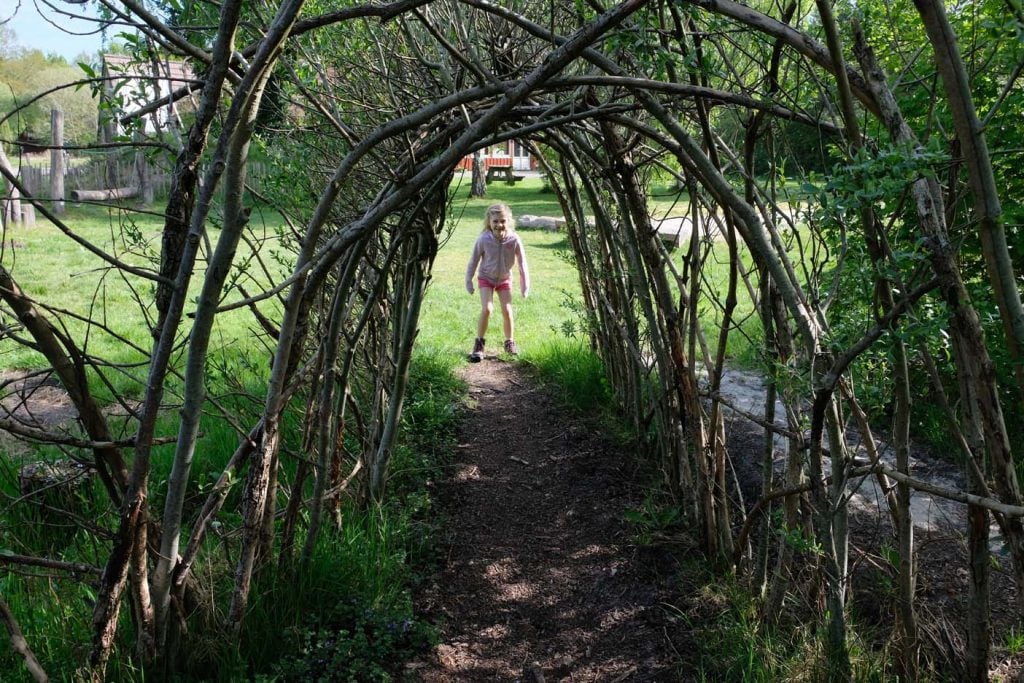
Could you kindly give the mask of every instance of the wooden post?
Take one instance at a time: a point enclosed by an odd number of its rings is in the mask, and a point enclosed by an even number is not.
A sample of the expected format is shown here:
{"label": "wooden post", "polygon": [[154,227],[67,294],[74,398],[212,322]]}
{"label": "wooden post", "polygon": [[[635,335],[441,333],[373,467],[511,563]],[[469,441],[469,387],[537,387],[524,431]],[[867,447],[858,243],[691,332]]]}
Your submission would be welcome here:
{"label": "wooden post", "polygon": [[[15,225],[21,223],[22,218],[21,213],[22,209],[21,207],[20,194],[17,188],[5,178],[4,186],[9,187],[9,194],[0,204],[0,216],[5,226]],[[16,176],[15,170],[6,155],[1,143],[0,146],[0,164],[11,176]]]}
{"label": "wooden post", "polygon": [[[145,148],[140,145],[136,148],[135,157],[136,186],[139,188],[143,203],[148,206],[154,202],[154,191],[152,179],[152,170],[148,159],[145,152]],[[143,134],[140,132],[136,134],[136,141],[141,143],[144,139]]]}
{"label": "wooden post", "polygon": [[[108,145],[113,142],[117,134],[117,121],[115,113],[119,107],[100,107],[99,134],[100,142]],[[120,186],[116,170],[116,153],[113,148],[108,148],[104,155],[104,178],[99,187],[112,188]],[[108,81],[103,90],[101,101],[110,104],[116,96],[112,83]],[[103,76],[107,77],[111,76],[105,57],[103,57]]]}
{"label": "wooden post", "polygon": [[52,139],[50,173],[51,198],[53,202],[52,210],[58,215],[63,214],[65,206],[64,199],[64,177],[65,173],[64,152],[64,123],[63,112],[55,107],[51,112],[51,135]]}

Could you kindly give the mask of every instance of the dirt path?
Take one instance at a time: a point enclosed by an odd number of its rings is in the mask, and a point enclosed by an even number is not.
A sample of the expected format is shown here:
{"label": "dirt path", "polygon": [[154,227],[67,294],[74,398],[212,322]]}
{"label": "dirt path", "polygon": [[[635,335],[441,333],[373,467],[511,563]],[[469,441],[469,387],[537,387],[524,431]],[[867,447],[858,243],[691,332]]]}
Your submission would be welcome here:
{"label": "dirt path", "polygon": [[585,425],[571,418],[516,365],[490,358],[463,371],[473,401],[463,426],[454,470],[439,492],[448,530],[447,557],[436,581],[419,598],[419,604],[443,623],[442,642],[426,660],[411,666],[414,679],[429,682],[523,680],[524,670],[536,662],[547,681],[685,681],[671,637],[678,625],[661,606],[671,600],[666,587],[674,566],[667,558],[631,545],[623,513],[638,504],[632,455],[598,439]]}

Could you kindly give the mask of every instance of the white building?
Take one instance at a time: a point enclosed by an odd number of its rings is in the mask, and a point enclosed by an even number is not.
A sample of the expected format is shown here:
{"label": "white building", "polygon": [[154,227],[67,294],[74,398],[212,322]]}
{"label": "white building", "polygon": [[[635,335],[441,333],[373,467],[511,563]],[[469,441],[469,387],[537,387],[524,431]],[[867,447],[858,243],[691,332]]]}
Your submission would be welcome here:
{"label": "white building", "polygon": [[[181,118],[182,114],[193,110],[195,101],[192,93],[182,98],[171,97],[193,82],[191,69],[188,63],[166,59],[142,63],[126,55],[104,54],[102,58],[102,74],[104,81],[104,109],[101,113],[101,124],[100,138],[108,142],[116,135],[122,133],[125,127],[121,124],[127,116],[141,112],[145,133],[153,134],[171,129],[180,130],[184,127]],[[117,122],[111,121],[106,106],[112,106]]]}

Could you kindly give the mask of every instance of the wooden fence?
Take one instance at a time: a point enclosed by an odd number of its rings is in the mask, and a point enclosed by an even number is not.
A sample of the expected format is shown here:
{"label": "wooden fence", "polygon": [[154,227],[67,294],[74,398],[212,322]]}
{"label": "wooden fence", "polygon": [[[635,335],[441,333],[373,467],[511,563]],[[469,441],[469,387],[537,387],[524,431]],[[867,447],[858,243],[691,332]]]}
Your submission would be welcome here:
{"label": "wooden fence", "polygon": [[[127,157],[112,159],[94,157],[86,159],[71,157],[65,165],[65,188],[66,198],[70,199],[74,191],[139,187],[139,172],[135,161]],[[31,196],[41,198],[50,198],[50,168],[46,166],[26,166],[19,168],[19,179]],[[166,197],[169,192],[173,169],[169,166],[149,164],[148,169],[149,181],[156,197]],[[265,174],[264,164],[254,163],[249,165],[247,180],[250,186],[259,191],[262,184],[260,180]]]}

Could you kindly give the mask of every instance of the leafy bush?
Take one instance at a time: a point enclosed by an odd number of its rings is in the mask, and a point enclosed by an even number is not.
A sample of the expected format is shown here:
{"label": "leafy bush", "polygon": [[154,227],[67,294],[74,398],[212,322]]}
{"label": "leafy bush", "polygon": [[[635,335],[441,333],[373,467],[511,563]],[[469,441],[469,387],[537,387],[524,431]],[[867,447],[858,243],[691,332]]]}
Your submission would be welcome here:
{"label": "leafy bush", "polygon": [[396,664],[432,645],[437,639],[436,630],[430,625],[411,619],[401,611],[395,612],[376,610],[354,601],[336,620],[329,624],[313,625],[303,630],[301,637],[301,653],[284,659],[274,668],[281,681],[308,681],[348,683],[381,682],[394,680]]}

